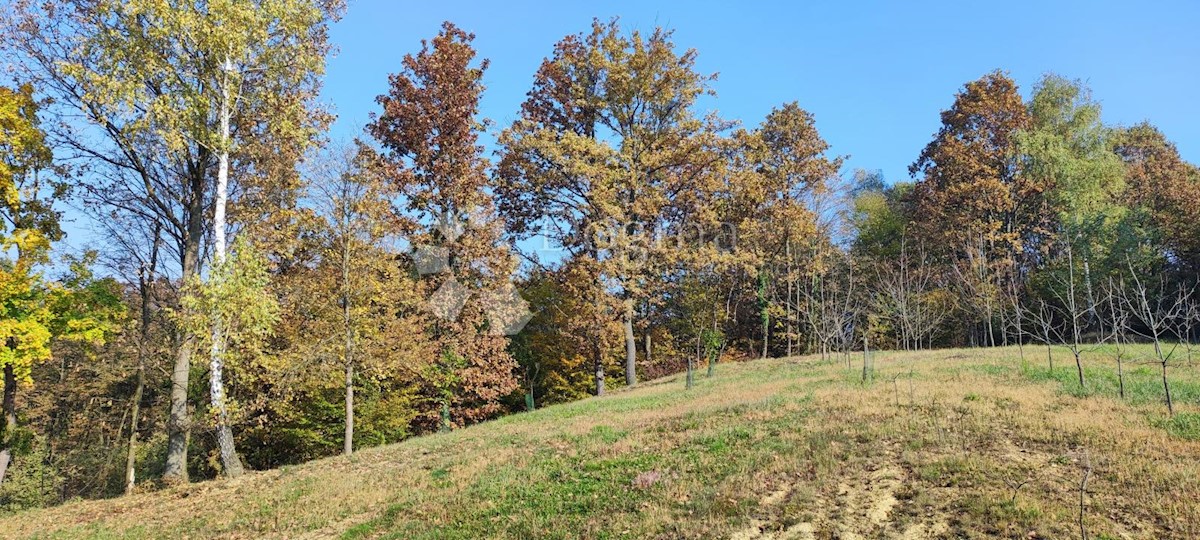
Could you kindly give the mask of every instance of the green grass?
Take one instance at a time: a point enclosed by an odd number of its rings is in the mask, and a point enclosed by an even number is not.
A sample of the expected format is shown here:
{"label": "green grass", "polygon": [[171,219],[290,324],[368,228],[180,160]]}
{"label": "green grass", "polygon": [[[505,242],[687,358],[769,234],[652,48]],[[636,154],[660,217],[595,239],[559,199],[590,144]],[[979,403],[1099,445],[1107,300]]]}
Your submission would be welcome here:
{"label": "green grass", "polygon": [[1158,427],[1165,430],[1173,436],[1190,440],[1200,440],[1200,413],[1190,412],[1181,412],[1167,418],[1157,418],[1152,422]]}
{"label": "green grass", "polygon": [[[1083,355],[1084,386],[1080,386],[1074,358],[1067,348],[1053,347],[1054,369],[1050,370],[1044,346],[1025,346],[1025,361],[1015,361],[1010,356],[999,359],[985,357],[973,362],[939,367],[935,371],[952,376],[963,373],[983,374],[1001,379],[1019,378],[1040,383],[1055,382],[1061,392],[1078,398],[1099,397],[1121,399],[1121,392],[1115,357],[1116,351],[1112,345],[1091,346]],[[1166,404],[1160,366],[1154,358],[1152,345],[1142,344],[1126,347],[1124,365],[1124,400],[1133,405]],[[1200,380],[1195,367],[1188,364],[1181,345],[1176,350],[1168,365],[1168,377],[1173,402],[1200,405]],[[1015,348],[1003,349],[1011,353]]]}

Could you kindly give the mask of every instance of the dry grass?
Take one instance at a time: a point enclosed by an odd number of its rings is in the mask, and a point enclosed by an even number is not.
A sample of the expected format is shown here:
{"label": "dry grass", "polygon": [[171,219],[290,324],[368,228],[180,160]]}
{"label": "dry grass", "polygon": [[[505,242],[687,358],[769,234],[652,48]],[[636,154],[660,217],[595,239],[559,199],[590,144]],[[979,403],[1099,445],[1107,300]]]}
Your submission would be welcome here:
{"label": "dry grass", "polygon": [[298,538],[741,538],[1079,538],[1080,484],[1089,463],[1091,469],[1082,518],[1090,538],[1195,538],[1200,532],[1200,378],[1187,365],[1173,368],[1178,413],[1170,420],[1154,392],[1155,371],[1142,367],[1129,377],[1125,402],[1114,396],[1103,352],[1088,358],[1090,387],[1078,390],[1067,355],[1059,353],[1054,374],[1041,367],[1046,352],[1026,348],[1027,365],[1010,349],[878,354],[873,380],[861,382],[861,367],[822,363],[810,357],[720,365],[716,376],[685,392],[680,375],[653,381],[631,391],[514,416],[448,434],[430,436],[295,467],[114,500],[88,501],[0,518],[0,536],[54,538]]}

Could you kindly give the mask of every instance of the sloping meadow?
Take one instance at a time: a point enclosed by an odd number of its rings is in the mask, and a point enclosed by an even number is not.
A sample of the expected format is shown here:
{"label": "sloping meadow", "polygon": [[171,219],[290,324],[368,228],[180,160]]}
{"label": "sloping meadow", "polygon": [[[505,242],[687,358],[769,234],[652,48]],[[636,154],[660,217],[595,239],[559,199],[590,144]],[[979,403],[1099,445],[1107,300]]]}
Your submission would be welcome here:
{"label": "sloping meadow", "polygon": [[516,415],[472,427],[288,468],[112,500],[81,502],[2,518],[0,532],[5,537],[66,538],[662,538],[1063,538],[1085,534],[1090,538],[1193,538],[1200,528],[1200,376],[1184,361],[1171,368],[1176,415],[1167,416],[1157,368],[1135,364],[1126,369],[1126,398],[1117,394],[1114,371],[1101,350],[1086,360],[1087,387],[1079,389],[1073,363],[1059,351],[1054,372],[1046,366],[1046,351],[1026,348],[1024,361],[1016,348],[878,353],[864,382],[861,353],[826,364],[813,356],[722,365],[688,392],[681,374],[646,383],[632,390]]}

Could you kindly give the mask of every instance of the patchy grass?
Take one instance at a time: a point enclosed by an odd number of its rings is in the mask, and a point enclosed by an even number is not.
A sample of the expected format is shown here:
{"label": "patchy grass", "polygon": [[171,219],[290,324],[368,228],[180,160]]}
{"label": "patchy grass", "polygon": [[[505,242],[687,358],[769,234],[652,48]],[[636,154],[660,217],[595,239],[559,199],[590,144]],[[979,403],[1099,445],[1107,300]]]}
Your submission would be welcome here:
{"label": "patchy grass", "polygon": [[1200,382],[1197,371],[1182,361],[1170,371],[1178,413],[1169,418],[1161,401],[1161,381],[1155,366],[1128,364],[1125,401],[1118,399],[1114,366],[1104,350],[1085,357],[1087,385],[1080,390],[1071,357],[1055,350],[1055,371],[1045,367],[1045,349],[1026,347],[1024,361],[1016,348],[875,354],[873,378],[861,381],[861,355],[850,367],[806,357],[724,365],[686,392],[681,375],[652,381],[629,391],[517,415],[473,427],[294,467],[106,501],[87,501],[0,518],[1,536],[44,538],[522,538],[1056,538],[1078,536],[1079,486],[1086,469],[1092,469],[1083,511],[1089,534],[1096,538],[1193,538],[1200,531]]}
{"label": "patchy grass", "polygon": [[1177,437],[1190,440],[1200,440],[1200,414],[1193,412],[1183,412],[1167,418],[1157,418],[1153,420],[1154,425],[1166,430],[1169,433]]}

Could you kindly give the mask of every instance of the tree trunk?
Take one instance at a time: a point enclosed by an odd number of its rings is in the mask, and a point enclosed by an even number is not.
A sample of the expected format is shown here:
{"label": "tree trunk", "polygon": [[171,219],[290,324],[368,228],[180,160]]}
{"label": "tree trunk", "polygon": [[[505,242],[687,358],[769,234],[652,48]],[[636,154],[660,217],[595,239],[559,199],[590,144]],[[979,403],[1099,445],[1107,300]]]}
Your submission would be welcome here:
{"label": "tree trunk", "polygon": [[[234,477],[242,475],[243,467],[236,451],[226,403],[223,375],[225,347],[224,320],[218,306],[212,314],[212,343],[210,351],[210,399],[216,413],[216,435],[222,463],[227,476]],[[225,79],[222,85],[222,96],[219,115],[222,147],[219,153],[217,182],[214,205],[213,237],[214,250],[213,261],[215,270],[226,261],[226,208],[228,192],[231,101],[229,76],[233,69],[231,60],[227,58],[223,67]]]}
{"label": "tree trunk", "polygon": [[1081,361],[1081,354],[1077,348],[1073,351],[1075,362],[1077,367],[1078,379],[1080,388],[1084,388],[1085,386],[1084,374]]}
{"label": "tree trunk", "polygon": [[136,480],[136,458],[140,404],[143,395],[145,383],[145,360],[144,343],[139,343],[138,364],[135,389],[131,402],[131,420],[125,476],[125,495],[133,494]]}
{"label": "tree trunk", "polygon": [[[170,410],[167,424],[168,432],[168,446],[163,475],[164,482],[168,484],[188,482],[187,458],[190,441],[191,420],[189,412],[188,398],[191,358],[196,345],[192,332],[182,328],[176,347],[175,359],[171,377]],[[181,279],[186,282],[199,276],[199,255],[204,225],[203,204],[198,201],[189,209],[187,234],[181,243]],[[192,180],[192,192],[199,194],[203,192],[203,174],[197,174]]]}
{"label": "tree trunk", "polygon": [[636,371],[636,340],[633,327],[633,311],[632,302],[627,302],[623,322],[626,348],[625,371],[626,384],[629,388],[635,386],[637,382]]}
{"label": "tree trunk", "polygon": [[1118,354],[1117,359],[1118,376],[1119,386],[1119,395],[1122,400],[1126,399],[1125,398],[1125,389],[1123,368],[1123,364],[1122,359],[1120,354]]}
{"label": "tree trunk", "polygon": [[987,318],[987,323],[986,327],[988,335],[986,345],[994,348],[996,345],[994,328],[993,327],[993,317],[989,308]]}
{"label": "tree trunk", "polygon": [[187,457],[190,437],[191,421],[188,409],[188,392],[192,350],[194,346],[194,338],[186,333],[179,343],[172,372],[171,404],[168,421],[168,446],[163,478],[167,484],[188,482]]}
{"label": "tree trunk", "polygon": [[[709,342],[704,344],[706,348],[706,354],[708,363],[706,376],[711,378],[715,372],[715,366],[718,359],[718,349],[715,348],[715,344],[710,340]],[[717,320],[715,312],[714,314],[712,328],[711,330],[714,341],[717,335]]]}
{"label": "tree trunk", "polygon": [[698,333],[696,340],[696,351],[694,356],[689,356],[687,362],[686,385],[686,389],[691,389],[694,385],[694,374],[695,364],[700,358],[702,347],[701,349],[702,338]]}
{"label": "tree trunk", "polygon": [[[603,351],[602,342],[604,329],[600,326],[595,326],[591,344],[594,366],[595,395],[598,397],[605,395],[605,375],[603,361]],[[597,313],[597,317],[601,316],[600,314],[600,296],[604,292],[598,288],[593,288],[592,293],[592,304]],[[597,260],[597,254],[594,248],[590,252],[593,261]],[[591,277],[595,278],[595,283],[599,283],[601,277],[598,272]]]}
{"label": "tree trunk", "polygon": [[868,378],[870,368],[869,367],[869,347],[867,338],[864,335],[863,342],[864,353],[862,378],[863,382],[866,382]]}
{"label": "tree trunk", "polygon": [[769,313],[769,303],[766,296],[767,278],[765,271],[760,269],[758,276],[758,288],[757,292],[760,310],[760,315],[762,326],[762,345],[761,358],[765,359],[768,355],[770,314]]}
{"label": "tree trunk", "polygon": [[526,370],[526,380],[528,385],[526,397],[526,411],[529,412],[536,410],[535,393],[535,375],[531,373],[532,369],[528,368]]}
{"label": "tree trunk", "polygon": [[1161,376],[1165,394],[1165,399],[1168,410],[1170,416],[1173,416],[1173,403],[1170,391],[1168,375],[1167,374],[1167,358],[1163,353],[1157,330],[1154,332],[1155,338],[1154,346],[1156,354],[1159,358],[1161,369]]}
{"label": "tree trunk", "polygon": [[3,370],[3,402],[4,430],[0,434],[0,485],[2,485],[5,478],[7,469],[12,460],[11,443],[16,428],[15,397],[17,387],[14,370],[11,363],[6,363]]}
{"label": "tree trunk", "polygon": [[155,278],[161,234],[161,226],[156,222],[153,243],[148,264],[141,266],[139,273],[140,315],[137,354],[138,363],[135,389],[131,405],[131,423],[126,464],[126,477],[125,495],[133,494],[136,480],[136,457],[139,420],[141,401],[144,393],[149,329],[152,315],[150,307],[150,288]]}
{"label": "tree trunk", "polygon": [[345,365],[345,411],[346,417],[345,421],[344,444],[343,452],[348,456],[353,454],[354,421],[354,388],[353,381],[354,365],[348,360]]}
{"label": "tree trunk", "polygon": [[785,302],[786,340],[786,354],[789,359],[793,356],[793,336],[794,332],[793,323],[792,300],[793,281],[792,270],[792,261],[789,238],[786,244],[787,270],[787,298]]}
{"label": "tree trunk", "polygon": [[345,349],[345,377],[344,381],[345,387],[345,411],[344,444],[343,450],[345,455],[349,456],[353,453],[354,425],[354,363],[352,357],[352,344],[353,337],[350,325],[350,311],[348,298],[344,297]]}
{"label": "tree trunk", "polygon": [[1170,390],[1167,372],[1167,362],[1164,360],[1161,364],[1162,383],[1164,388],[1166,404],[1168,408],[1169,415],[1173,417],[1173,403]]}
{"label": "tree trunk", "polygon": [[1089,250],[1085,249],[1083,255],[1083,264],[1085,292],[1088,304],[1087,308],[1088,312],[1088,323],[1097,322],[1100,324],[1098,335],[1103,335],[1103,321],[1099,320],[1097,313],[1095,296],[1093,290],[1092,278],[1090,268],[1090,261]]}
{"label": "tree trunk", "polygon": [[224,336],[221,324],[217,320],[213,330],[210,369],[210,399],[216,414],[216,424],[215,429],[219,452],[225,474],[229,477],[237,477],[243,473],[244,469],[236,450],[225,398],[225,391],[223,382],[224,354]]}
{"label": "tree trunk", "polygon": [[[605,393],[605,375],[602,355],[602,348],[597,340],[593,344],[594,371],[595,389],[596,396],[603,396]],[[599,334],[594,339],[599,340]]]}
{"label": "tree trunk", "polygon": [[354,426],[354,366],[353,349],[354,333],[352,323],[352,318],[350,293],[350,224],[346,222],[349,216],[349,212],[343,212],[342,265],[342,302],[344,333],[345,403],[345,420],[343,453],[348,456],[353,454]]}

